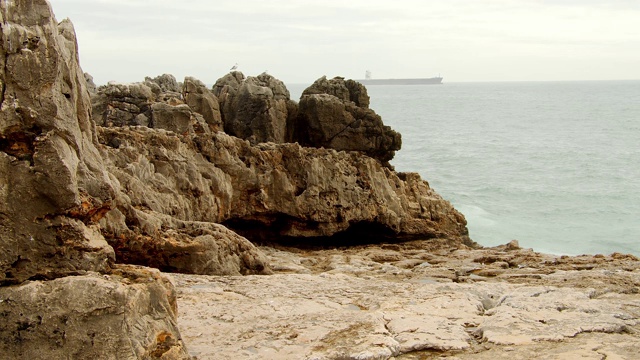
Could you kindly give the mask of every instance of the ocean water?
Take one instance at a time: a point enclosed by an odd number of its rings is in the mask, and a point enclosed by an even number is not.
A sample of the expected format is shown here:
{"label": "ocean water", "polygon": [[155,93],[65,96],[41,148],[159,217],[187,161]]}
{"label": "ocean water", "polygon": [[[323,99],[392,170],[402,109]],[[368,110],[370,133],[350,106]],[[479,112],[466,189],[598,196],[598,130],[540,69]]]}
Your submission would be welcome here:
{"label": "ocean water", "polygon": [[[403,135],[403,146],[391,163],[400,171],[418,172],[439,193],[465,215],[472,240],[486,246],[500,245],[516,238],[522,246],[543,252],[568,255],[622,252],[640,255],[640,81],[586,81],[582,82],[540,82],[450,83],[426,86],[369,86],[370,107],[380,115],[385,123]],[[290,87],[293,99],[298,99],[304,85]]]}

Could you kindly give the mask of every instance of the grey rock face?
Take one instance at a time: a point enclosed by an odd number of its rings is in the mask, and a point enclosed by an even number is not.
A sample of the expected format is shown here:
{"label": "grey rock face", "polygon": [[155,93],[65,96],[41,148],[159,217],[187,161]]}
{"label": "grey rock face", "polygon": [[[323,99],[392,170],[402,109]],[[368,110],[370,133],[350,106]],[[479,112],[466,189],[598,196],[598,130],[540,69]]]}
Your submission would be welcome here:
{"label": "grey rock face", "polygon": [[[188,355],[175,326],[175,306],[171,306],[171,288],[160,277],[144,276],[144,286],[130,285],[123,281],[106,281],[95,275],[82,277],[89,273],[118,274],[127,280],[136,277],[134,270],[114,269],[114,251],[104,238],[97,223],[113,206],[119,186],[106,171],[91,114],[91,105],[84,75],[79,66],[75,32],[69,20],[57,24],[47,0],[17,1],[0,0],[2,19],[0,81],[3,87],[0,112],[0,313],[3,319],[0,325],[0,352],[3,358],[62,358],[73,357],[113,359],[146,358],[187,359]],[[145,92],[143,88],[121,89],[132,97]]]}
{"label": "grey rock face", "polygon": [[177,312],[176,295],[172,285],[157,271],[126,267],[109,275],[90,274],[61,278],[49,281],[34,281],[11,287],[0,287],[0,312],[4,316],[0,327],[0,350],[3,359],[119,359],[190,359],[178,331],[176,319]]}
{"label": "grey rock face", "polygon": [[[218,275],[261,274],[269,272],[266,260],[258,250],[246,239],[216,223],[224,219],[225,213],[229,211],[233,182],[243,180],[231,178],[202,155],[189,137],[179,136],[162,130],[141,127],[137,128],[100,128],[100,141],[110,145],[106,148],[108,169],[120,185],[115,208],[102,219],[101,224],[108,241],[115,249],[119,261],[156,267],[165,271]],[[209,135],[195,135],[203,137],[203,141],[213,141]],[[216,133],[223,138],[229,138],[224,133]],[[241,139],[235,141],[245,144]]]}
{"label": "grey rock face", "polygon": [[336,97],[343,102],[353,102],[356,106],[367,109],[369,108],[370,100],[365,86],[353,80],[346,80],[342,77],[338,77],[331,79],[327,79],[325,75],[315,81],[313,84],[303,91],[302,96],[318,94],[328,94]]}
{"label": "grey rock face", "polygon": [[0,283],[19,283],[31,277],[53,277],[84,270],[105,271],[113,260],[113,253],[99,233],[87,226],[101,217],[109,208],[114,195],[113,186],[104,168],[95,131],[95,126],[90,120],[91,108],[83,72],[78,65],[75,34],[71,23],[66,20],[57,25],[46,0],[34,1],[1,2],[4,20],[0,58],[4,59],[0,80],[5,88],[0,111]]}
{"label": "grey rock face", "polygon": [[[397,174],[385,168],[377,160],[357,154],[325,149],[305,148],[292,143],[251,146],[248,142],[221,132],[184,137],[146,128],[103,128],[100,135],[100,142],[119,145],[107,148],[110,171],[122,186],[117,210],[124,214],[126,229],[154,237],[157,230],[182,228],[176,220],[221,223],[252,239],[296,239],[309,244],[349,230],[362,237],[406,239],[417,237],[448,237],[454,242],[468,241],[465,218],[415,174]],[[149,220],[162,215],[163,221]]]}
{"label": "grey rock face", "polygon": [[93,80],[93,78],[90,74],[85,72],[84,75],[87,86],[87,91],[88,89],[89,93],[93,95],[94,94],[97,92],[97,87]]}
{"label": "grey rock face", "polygon": [[194,111],[202,115],[205,121],[209,126],[212,131],[219,131],[223,130],[223,126],[219,103],[217,97],[200,81],[191,77],[185,77],[184,84],[182,91],[183,96],[187,105]]}
{"label": "grey rock face", "polygon": [[382,123],[382,119],[372,110],[368,108],[368,96],[363,85],[353,81],[345,81],[341,78],[328,80],[324,77],[317,80],[314,84],[304,91],[299,104],[298,117],[295,126],[296,139],[304,146],[321,147],[347,151],[359,151],[377,159],[389,167],[388,163],[394,156],[396,151],[401,148],[401,135]]}
{"label": "grey rock face", "polygon": [[174,76],[170,74],[164,74],[158,76],[154,78],[146,77],[144,83],[151,87],[154,87],[153,84],[157,85],[161,92],[169,92],[180,93],[183,87],[179,84]]}
{"label": "grey rock face", "polygon": [[185,104],[174,106],[162,102],[158,102],[151,105],[152,115],[152,120],[150,124],[150,127],[172,131],[178,134],[209,133],[210,129],[202,116],[193,112],[189,106]]}
{"label": "grey rock face", "polygon": [[96,94],[91,97],[93,109],[93,118],[98,126],[115,126],[138,125],[148,126],[151,115],[151,106],[154,102],[156,97],[149,86],[141,83],[123,84],[112,83],[99,87]]}
{"label": "grey rock face", "polygon": [[292,117],[296,114],[296,104],[290,100],[290,94],[283,83],[272,76],[264,73],[256,77],[249,77],[245,79],[243,74],[239,72],[233,72],[218,80],[214,86],[214,92],[220,101],[225,133],[247,140],[252,144],[267,142],[283,143],[292,141],[289,125],[292,121]]}

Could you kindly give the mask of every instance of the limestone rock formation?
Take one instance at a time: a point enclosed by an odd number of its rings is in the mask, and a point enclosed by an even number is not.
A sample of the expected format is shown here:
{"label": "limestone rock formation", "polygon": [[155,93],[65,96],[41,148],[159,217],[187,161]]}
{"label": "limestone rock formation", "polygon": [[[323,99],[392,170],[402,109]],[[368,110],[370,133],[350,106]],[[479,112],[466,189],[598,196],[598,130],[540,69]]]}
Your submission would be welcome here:
{"label": "limestone rock formation", "polygon": [[105,271],[113,260],[113,252],[96,229],[90,226],[108,210],[114,195],[114,189],[103,164],[91,115],[91,106],[83,74],[78,64],[75,34],[71,23],[66,20],[57,25],[46,0],[31,2],[24,1],[8,2],[2,1],[3,16],[1,81],[4,87],[0,116],[0,283],[19,283],[33,277],[45,278],[61,276],[85,270]]}
{"label": "limestone rock formation", "polygon": [[[144,126],[172,131],[178,134],[206,133],[219,130],[219,113],[216,119],[217,99],[209,92],[208,94],[194,85],[199,82],[193,78],[186,82],[192,93],[189,98],[194,107],[185,104],[182,93],[171,90],[178,86],[173,76],[166,74],[155,79],[148,79],[143,83],[135,83],[127,84],[111,83],[100,87],[92,97],[92,101],[94,117],[98,125],[107,127],[134,126]],[[165,92],[161,89],[171,89]]]}
{"label": "limestone rock formation", "polygon": [[215,95],[200,81],[192,77],[186,77],[184,81],[184,85],[182,90],[182,94],[187,105],[197,113],[201,114],[212,131],[219,131],[223,130],[222,117],[221,117],[219,101]]}
{"label": "limestone rock formation", "polygon": [[323,77],[303,92],[299,105],[299,112],[295,128],[295,138],[304,146],[322,147],[348,151],[359,151],[377,159],[387,166],[389,161],[394,157],[395,151],[401,149],[401,135],[384,125],[381,118],[372,110],[368,108],[368,96],[363,85],[351,80],[345,81],[341,78],[336,78],[329,80]]}
{"label": "limestone rock formation", "polygon": [[356,106],[367,109],[369,108],[370,100],[365,86],[354,80],[348,79],[346,80],[341,77],[336,77],[332,79],[328,79],[324,76],[315,81],[314,83],[303,91],[302,96],[318,94],[328,94],[336,97],[343,102],[353,102]]}
{"label": "limestone rock formation", "polygon": [[[221,223],[255,241],[290,241],[310,244],[327,242],[328,238],[336,236],[332,241],[343,242],[373,241],[378,240],[447,237],[453,242],[469,242],[465,218],[415,174],[397,174],[384,167],[374,159],[355,153],[338,152],[330,149],[304,148],[295,143],[279,144],[267,143],[252,147],[248,142],[222,133],[182,137],[143,128],[103,128],[100,134],[100,142],[119,145],[107,149],[110,171],[123,186],[123,197],[117,201],[119,208],[111,212],[122,212],[127,229],[139,234],[152,235],[161,229],[181,227],[165,225],[169,221],[192,221]],[[145,220],[151,216],[169,220]],[[105,222],[113,222],[109,216]]]}
{"label": "limestone rock formation", "polygon": [[93,108],[93,118],[96,124],[100,126],[115,126],[136,125],[149,126],[151,117],[151,106],[155,101],[156,97],[149,86],[141,83],[124,84],[110,83],[98,88],[97,93],[93,95],[91,99]]}
{"label": "limestone rock formation", "polygon": [[0,287],[0,313],[3,319],[0,328],[0,351],[3,359],[13,358],[18,359],[156,359],[173,360],[189,358],[178,330],[176,319],[177,311],[176,294],[172,285],[157,270],[139,269],[130,266],[115,270],[109,275],[90,273],[47,281],[34,281],[11,287]]}
{"label": "limestone rock formation", "polygon": [[[435,358],[470,359],[528,359],[532,357],[550,359],[634,359],[640,344],[640,261],[635,257],[620,254],[570,257],[541,254],[512,245],[478,250],[431,240],[322,250],[278,249],[263,247],[276,274],[268,277],[255,276],[214,278],[189,275],[171,275],[178,289],[178,301],[181,307],[179,318],[184,338],[192,354],[202,360],[232,357],[236,359],[428,359]],[[202,303],[217,304],[203,307]],[[211,343],[220,344],[213,349]]]}
{"label": "limestone rock formation", "polygon": [[163,74],[154,78],[146,77],[144,82],[147,86],[154,87],[155,84],[159,90],[159,92],[167,92],[180,93],[182,89],[181,83],[180,85],[174,76],[170,74]]}
{"label": "limestone rock formation", "polygon": [[97,87],[95,83],[94,84],[93,76],[92,76],[88,73],[85,72],[84,75],[87,86],[87,90],[88,90],[90,94],[95,94],[97,91]]}
{"label": "limestone rock formation", "polygon": [[172,293],[160,277],[143,274],[145,285],[135,285],[112,279],[102,279],[94,273],[111,274],[120,273],[123,278],[136,277],[134,269],[114,269],[114,252],[102,235],[97,223],[112,207],[118,186],[107,173],[91,116],[91,105],[84,75],[79,66],[75,31],[68,20],[57,23],[47,0],[0,1],[2,21],[0,81],[3,88],[0,112],[0,311],[3,319],[0,326],[2,356],[8,358],[39,358],[48,353],[52,357],[67,358],[71,352],[82,357],[111,358],[152,358],[187,359],[187,354],[175,325],[175,308],[170,306]]}
{"label": "limestone rock formation", "polygon": [[192,142],[173,133],[140,127],[136,128],[100,128],[100,141],[111,145],[106,149],[110,172],[120,186],[114,209],[106,215],[101,224],[109,242],[116,250],[119,261],[152,266],[168,271],[207,274],[228,274],[269,273],[268,267],[265,259],[249,241],[216,223],[225,218],[220,215],[232,195],[230,180],[223,172],[197,152]]}
{"label": "limestone rock formation", "polygon": [[213,91],[220,101],[224,130],[228,134],[247,140],[252,144],[267,142],[283,143],[292,141],[290,126],[296,113],[297,106],[290,98],[289,92],[284,84],[270,75],[263,73],[256,77],[246,77],[240,72],[234,71],[219,79],[214,86]]}
{"label": "limestone rock formation", "polygon": [[154,128],[167,130],[179,134],[210,133],[210,128],[203,117],[199,114],[194,112],[188,105],[184,104],[172,105],[162,102],[156,102],[151,105],[151,113],[152,117],[149,126]]}

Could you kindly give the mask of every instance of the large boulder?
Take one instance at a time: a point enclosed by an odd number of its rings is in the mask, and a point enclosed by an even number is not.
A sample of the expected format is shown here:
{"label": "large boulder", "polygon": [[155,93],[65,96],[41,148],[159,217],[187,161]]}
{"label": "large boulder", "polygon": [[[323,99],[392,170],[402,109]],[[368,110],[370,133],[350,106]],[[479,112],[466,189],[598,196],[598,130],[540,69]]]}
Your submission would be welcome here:
{"label": "large boulder", "polygon": [[113,82],[103,86],[100,86],[95,94],[91,98],[93,109],[93,117],[97,125],[102,126],[115,126],[136,125],[149,126],[151,117],[151,106],[156,100],[156,96],[148,85],[141,83],[120,84]]}
{"label": "large boulder", "polygon": [[341,151],[359,151],[380,161],[390,168],[389,162],[401,147],[401,135],[389,127],[384,125],[381,118],[372,110],[368,108],[369,100],[365,87],[352,80],[346,81],[341,78],[335,78],[330,81],[323,77],[303,92],[299,103],[298,116],[295,126],[295,139],[304,146],[332,148]]}
{"label": "large boulder", "polygon": [[156,270],[142,269],[129,266],[115,271],[110,275],[102,275],[94,273],[45,281],[31,281],[18,286],[0,288],[0,313],[3,319],[0,325],[0,350],[3,359],[154,359],[174,360],[189,358],[177,328],[177,310],[176,293],[171,283]]}
{"label": "large boulder", "polygon": [[[106,127],[143,126],[171,131],[180,134],[207,133],[220,126],[215,124],[215,119],[206,120],[204,116],[188,105],[183,102],[183,94],[172,90],[178,86],[173,75],[164,75],[153,79],[147,78],[144,83],[133,83],[125,84],[113,82],[98,88],[97,92],[91,96],[94,116],[97,125]],[[199,105],[198,110],[207,113],[211,119],[213,111],[191,97],[191,101]],[[216,104],[211,103],[211,108],[215,108]]]}
{"label": "large boulder", "polygon": [[209,133],[210,129],[204,118],[200,114],[196,113],[186,104],[180,104],[173,106],[163,102],[156,102],[151,105],[151,112],[152,118],[149,126],[154,128],[166,130],[185,135],[195,133]]}
{"label": "large boulder", "polygon": [[163,74],[153,78],[149,77],[145,77],[144,83],[148,86],[153,87],[157,86],[160,92],[172,92],[177,93],[181,92],[182,87],[174,76],[170,74]]}
{"label": "large boulder", "polygon": [[365,86],[354,80],[348,79],[346,80],[341,77],[336,77],[332,79],[327,79],[325,75],[314,82],[314,83],[303,91],[302,96],[317,94],[328,94],[336,97],[343,102],[352,102],[357,106],[363,108],[369,108],[370,100]]}
{"label": "large boulder", "polygon": [[247,140],[252,144],[267,142],[283,143],[291,141],[292,137],[289,126],[297,112],[296,102],[291,101],[289,92],[281,81],[268,74],[264,73],[256,77],[246,77],[241,73],[236,71],[228,74],[216,82],[213,89],[214,93],[219,99],[221,106],[224,129],[228,134]]}

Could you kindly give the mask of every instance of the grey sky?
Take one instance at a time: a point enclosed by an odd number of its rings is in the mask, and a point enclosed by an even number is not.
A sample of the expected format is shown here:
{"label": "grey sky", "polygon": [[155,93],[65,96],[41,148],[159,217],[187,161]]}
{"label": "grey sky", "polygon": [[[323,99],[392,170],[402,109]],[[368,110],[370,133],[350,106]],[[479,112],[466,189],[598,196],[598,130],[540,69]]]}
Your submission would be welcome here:
{"label": "grey sky", "polygon": [[211,84],[237,62],[245,75],[256,75],[266,70],[286,83],[309,83],[323,75],[362,79],[367,69],[377,78],[399,77],[430,77],[440,74],[448,81],[577,80],[640,79],[640,0],[451,0],[443,1],[421,0],[326,0],[322,1],[296,0],[50,0],[58,21],[69,17],[75,26],[79,42],[81,65],[100,84],[112,80],[128,82],[172,72],[180,81],[185,76],[192,76]]}

